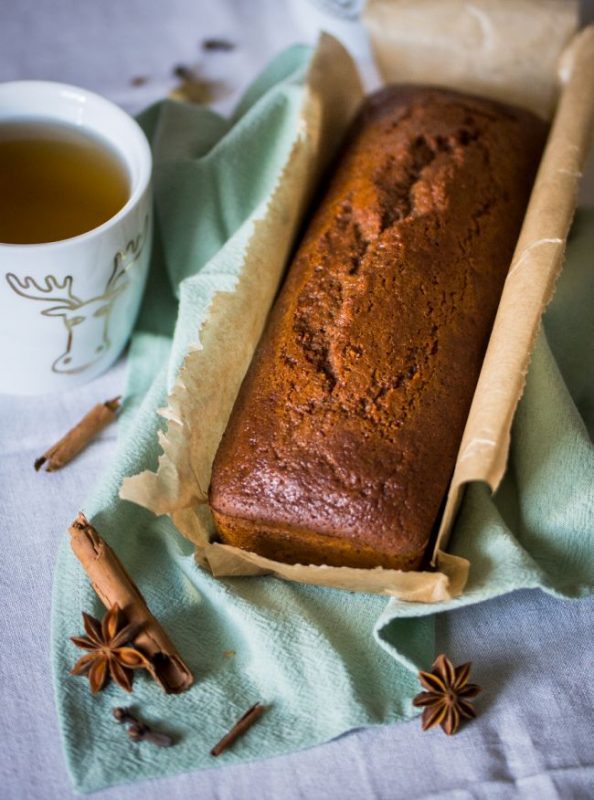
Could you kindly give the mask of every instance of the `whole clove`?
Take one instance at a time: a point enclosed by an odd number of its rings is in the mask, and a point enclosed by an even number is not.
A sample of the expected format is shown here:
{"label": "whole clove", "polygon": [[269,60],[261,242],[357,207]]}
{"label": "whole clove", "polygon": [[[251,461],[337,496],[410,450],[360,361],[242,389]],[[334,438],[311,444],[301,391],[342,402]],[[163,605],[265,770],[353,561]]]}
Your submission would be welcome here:
{"label": "whole clove", "polygon": [[115,707],[112,712],[115,719],[121,724],[128,724],[129,726],[127,731],[129,739],[135,742],[148,741],[159,747],[168,747],[173,746],[175,742],[172,737],[166,734],[152,730],[147,724],[138,720],[129,708]]}

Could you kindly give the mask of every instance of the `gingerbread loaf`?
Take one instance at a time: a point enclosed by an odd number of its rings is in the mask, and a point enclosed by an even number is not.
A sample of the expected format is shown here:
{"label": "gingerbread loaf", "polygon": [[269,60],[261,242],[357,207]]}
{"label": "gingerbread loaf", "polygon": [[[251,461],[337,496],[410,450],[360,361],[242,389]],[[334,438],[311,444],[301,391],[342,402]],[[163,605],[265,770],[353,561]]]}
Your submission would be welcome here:
{"label": "gingerbread loaf", "polygon": [[209,500],[220,540],[277,561],[370,568],[416,569],[422,564],[449,482],[503,286],[547,132],[547,125],[530,113],[485,99],[431,87],[389,87],[368,98],[349,134],[327,188],[305,232],[240,391],[213,466]]}

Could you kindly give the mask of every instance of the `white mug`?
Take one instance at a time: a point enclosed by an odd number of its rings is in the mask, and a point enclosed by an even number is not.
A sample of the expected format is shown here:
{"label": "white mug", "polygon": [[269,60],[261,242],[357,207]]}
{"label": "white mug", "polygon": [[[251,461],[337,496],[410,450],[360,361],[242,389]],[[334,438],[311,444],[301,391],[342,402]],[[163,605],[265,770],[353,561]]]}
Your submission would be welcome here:
{"label": "white mug", "polygon": [[129,193],[127,202],[113,217],[98,227],[72,238],[41,244],[0,244],[0,393],[37,394],[68,389],[96,377],[114,362],[127,342],[139,308],[148,269],[152,228],[151,174],[152,166],[150,147],[140,127],[127,113],[100,96],[76,87],[45,81],[21,81],[0,84],[0,125],[6,122],[51,122],[76,126],[80,130],[104,141],[118,154],[128,173]]}

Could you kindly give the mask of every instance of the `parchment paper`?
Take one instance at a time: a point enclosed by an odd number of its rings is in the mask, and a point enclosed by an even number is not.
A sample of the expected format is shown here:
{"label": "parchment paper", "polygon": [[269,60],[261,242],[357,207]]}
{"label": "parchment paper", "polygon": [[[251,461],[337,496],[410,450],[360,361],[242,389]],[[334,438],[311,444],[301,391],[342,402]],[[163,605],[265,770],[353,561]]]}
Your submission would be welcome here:
{"label": "parchment paper", "polygon": [[[163,452],[157,473],[146,472],[125,481],[120,494],[160,514],[169,513],[176,527],[196,544],[198,561],[217,576],[271,574],[294,581],[389,595],[411,601],[438,602],[461,594],[468,574],[468,561],[443,552],[465,481],[484,480],[495,490],[505,470],[512,417],[523,387],[533,341],[561,265],[564,244],[573,213],[578,179],[590,136],[594,102],[594,29],[587,29],[573,40],[562,58],[560,103],[512,264],[461,447],[432,563],[435,571],[407,572],[283,564],[213,541],[214,527],[206,502],[212,462],[238,390],[262,330],[301,213],[323,165],[345,129],[362,95],[349,55],[329,36],[322,37],[306,82],[301,123],[303,130],[265,216],[256,224],[235,291],[217,295],[199,335],[199,348],[188,353],[165,412],[169,427],[161,439]],[[509,24],[496,1],[473,4],[489,22],[490,37],[470,37],[463,46],[436,48],[448,62],[449,76],[466,76],[470,57],[473,65],[473,91],[501,97],[503,85],[518,98],[531,96],[535,103],[525,102],[544,116],[557,92],[558,78],[554,65],[572,28],[578,24],[574,3],[521,3],[525,16],[512,15],[507,70],[500,68],[501,82],[493,81],[493,42],[503,41]],[[456,80],[445,81],[439,58],[422,74],[404,66],[419,59],[411,47],[399,49],[397,31],[412,32],[404,25],[412,7],[429,7],[432,3],[372,2],[366,15],[386,81],[418,80],[460,87]],[[435,17],[424,17],[426,42],[443,40],[443,9],[448,6],[454,14],[470,4],[442,1]],[[541,57],[542,37],[522,39],[515,34],[521,25],[528,32],[542,13],[542,21],[536,29],[548,32],[546,68]],[[538,93],[530,92],[537,62],[542,68]],[[459,68],[450,63],[458,56]],[[567,7],[572,6],[570,23]]]}
{"label": "parchment paper", "polygon": [[580,5],[574,0],[422,0],[368,0],[364,17],[379,68],[386,82],[423,83],[456,88],[525,107],[547,119],[552,116],[558,96],[557,65],[561,51],[576,31]]}

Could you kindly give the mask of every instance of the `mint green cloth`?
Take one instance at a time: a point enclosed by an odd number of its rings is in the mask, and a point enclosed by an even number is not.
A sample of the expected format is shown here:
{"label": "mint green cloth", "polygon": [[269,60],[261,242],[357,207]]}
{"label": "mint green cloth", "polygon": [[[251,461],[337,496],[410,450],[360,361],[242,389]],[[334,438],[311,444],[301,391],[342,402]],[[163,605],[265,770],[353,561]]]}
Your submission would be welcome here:
{"label": "mint green cloth", "polygon": [[[116,783],[268,757],[318,744],[356,727],[405,720],[414,714],[410,700],[419,689],[415,671],[430,664],[434,654],[434,612],[477,602],[520,588],[535,587],[570,598],[593,592],[594,556],[590,535],[594,528],[594,454],[583,419],[593,424],[592,315],[588,313],[594,294],[587,256],[594,246],[594,216],[579,222],[557,298],[547,317],[552,353],[544,334],[540,337],[515,425],[510,468],[495,500],[482,486],[470,487],[450,548],[473,562],[465,596],[440,606],[386,602],[385,598],[287,583],[269,577],[216,580],[195,565],[192,546],[177,533],[170,521],[117,498],[122,478],[157,465],[157,409],[162,407],[187,347],[193,344],[213,294],[229,277],[208,268],[222,246],[239,257],[247,241],[250,221],[268,200],[296,137],[295,124],[303,98],[302,83],[312,53],[307,47],[289,49],[256,81],[228,122],[204,109],[166,102],[147,110],[140,120],[153,144],[156,166],[156,234],[149,285],[130,349],[128,383],[115,458],[84,510],[121,558],[194,673],[197,683],[183,695],[167,696],[143,674],[137,674],[132,699],[113,684],[93,699],[84,679],[67,676],[79,652],[67,639],[81,631],[81,610],[101,615],[102,609],[65,540],[55,571],[52,629],[56,696],[68,767],[75,788],[86,793]],[[136,747],[115,734],[111,708],[132,702],[147,721],[159,720],[181,740],[171,749]],[[259,723],[218,760],[208,752],[241,713],[258,700],[270,707]]]}

